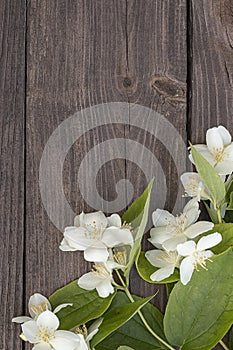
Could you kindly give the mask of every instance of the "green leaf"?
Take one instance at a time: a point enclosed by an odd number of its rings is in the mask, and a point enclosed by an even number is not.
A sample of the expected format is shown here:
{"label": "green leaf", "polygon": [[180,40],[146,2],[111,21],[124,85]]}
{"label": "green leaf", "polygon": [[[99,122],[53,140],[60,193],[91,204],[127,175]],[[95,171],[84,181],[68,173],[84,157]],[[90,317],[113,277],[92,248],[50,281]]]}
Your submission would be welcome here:
{"label": "green leaf", "polygon": [[233,211],[229,211],[231,210],[227,211],[226,212],[224,218],[224,222],[229,223],[233,223]]}
{"label": "green leaf", "polygon": [[[96,350],[117,350],[119,346],[123,344],[136,350],[157,350],[166,349],[166,347],[156,340],[148,331],[145,327],[140,318],[137,314],[135,316],[105,339],[101,343],[96,346]],[[162,339],[166,340],[163,330],[163,315],[155,306],[148,302],[141,311],[155,333],[159,335]],[[118,292],[111,305],[110,310],[126,304],[128,304],[128,299],[123,292]],[[142,298],[134,296],[135,301],[141,300]]]}
{"label": "green leaf", "polygon": [[129,303],[125,305],[116,308],[108,312],[104,315],[104,319],[102,323],[99,328],[98,332],[91,341],[92,347],[94,347],[102,341],[109,335],[119,328],[134,316],[137,312],[139,310],[151,300],[154,296],[150,297],[147,297],[133,303]]}
{"label": "green leaf", "polygon": [[233,192],[231,192],[230,195],[229,203],[226,209],[227,210],[233,210]]}
{"label": "green leaf", "polygon": [[179,273],[177,269],[175,271],[172,275],[162,281],[158,282],[152,281],[150,278],[151,274],[158,270],[157,268],[150,264],[150,262],[146,259],[145,254],[145,252],[141,252],[136,262],[136,264],[137,270],[142,279],[143,278],[146,281],[150,283],[160,284],[169,283],[175,282],[179,280]]}
{"label": "green leaf", "polygon": [[89,321],[97,318],[103,314],[109,307],[115,295],[115,293],[106,298],[99,297],[97,291],[88,291],[83,289],[79,287],[76,280],[58,290],[49,297],[53,309],[59,305],[65,303],[72,303],[74,306],[68,306],[57,313],[60,321],[60,328],[65,330],[69,330],[81,325]]}
{"label": "green leaf", "polygon": [[124,275],[126,276],[126,280],[128,278],[130,270],[136,260],[137,257],[140,252],[141,248],[141,243],[143,235],[145,231],[148,219],[148,215],[150,202],[150,197],[153,183],[153,179],[148,186],[146,190],[147,197],[146,200],[142,214],[140,224],[137,230],[136,236],[134,240],[134,243],[130,252],[129,261],[127,267],[124,272]]}
{"label": "green leaf", "polygon": [[229,329],[233,320],[233,251],[230,249],[222,254],[211,258],[212,262],[207,263],[208,271],[200,268],[199,272],[195,271],[190,282],[185,286],[178,282],[171,293],[167,306],[164,321],[164,327],[167,338],[172,344],[179,346],[183,350],[206,350],[211,349],[219,342]]}
{"label": "green leaf", "polygon": [[149,196],[150,196],[151,190],[153,185],[154,179],[152,179],[147,187],[141,196],[138,197],[129,207],[125,212],[122,217],[122,221],[125,222],[130,223],[134,229],[140,225],[141,219],[143,215],[144,209]]}
{"label": "green leaf", "polygon": [[208,204],[207,205],[206,201],[203,201],[206,209],[209,215],[212,222],[216,224],[219,222],[217,212],[216,212],[210,208]]}
{"label": "green leaf", "polygon": [[133,348],[126,346],[122,345],[124,346],[117,347],[119,348],[116,350],[135,350]]}
{"label": "green leaf", "polygon": [[216,171],[204,157],[196,150],[194,146],[191,145],[192,156],[197,170],[202,179],[203,183],[209,194],[213,203],[217,205],[218,204],[222,202],[225,198],[226,190],[225,191],[225,186],[219,175]]}
{"label": "green leaf", "polygon": [[230,200],[230,196],[233,191],[233,177],[232,174],[225,184],[226,186],[226,192],[225,201],[228,203]]}
{"label": "green leaf", "polygon": [[233,223],[224,223],[222,224],[216,224],[212,230],[204,233],[204,234],[201,235],[201,237],[208,235],[215,232],[219,232],[222,236],[222,240],[219,244],[214,247],[211,248],[211,252],[212,250],[214,254],[219,254],[225,251],[229,248],[233,246]]}

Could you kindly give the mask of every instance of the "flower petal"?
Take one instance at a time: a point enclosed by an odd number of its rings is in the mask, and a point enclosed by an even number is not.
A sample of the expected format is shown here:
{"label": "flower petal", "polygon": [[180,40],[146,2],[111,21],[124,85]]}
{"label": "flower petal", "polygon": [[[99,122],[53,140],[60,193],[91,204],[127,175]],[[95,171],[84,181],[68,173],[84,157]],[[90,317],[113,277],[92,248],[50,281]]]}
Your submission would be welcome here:
{"label": "flower petal", "polygon": [[156,227],[160,226],[164,226],[168,225],[175,224],[175,218],[172,214],[165,210],[161,209],[155,209],[157,210],[152,213],[152,218],[154,226]]}
{"label": "flower petal", "polygon": [[152,274],[151,275],[150,277],[152,281],[161,281],[173,274],[174,272],[175,267],[173,266],[166,266],[168,267],[164,267],[159,269]]}
{"label": "flower petal", "polygon": [[220,135],[222,139],[224,145],[226,145],[230,144],[232,139],[231,135],[227,129],[223,126],[219,125],[221,126],[217,126],[219,127],[217,128]]}
{"label": "flower petal", "polygon": [[23,333],[27,340],[31,343],[35,343],[37,341],[37,337],[39,330],[36,321],[32,320],[27,322],[21,325]]}
{"label": "flower petal", "polygon": [[187,228],[186,229],[184,233],[189,238],[194,238],[201,234],[202,233],[206,232],[210,230],[214,227],[214,224],[212,222],[204,221],[200,221],[198,222],[197,222]]}
{"label": "flower petal", "polygon": [[149,250],[151,251],[147,251],[145,254],[146,259],[154,266],[160,268],[165,267],[169,265],[170,265],[169,258],[169,253],[168,253],[163,250]]}
{"label": "flower petal", "polygon": [[35,293],[30,297],[28,305],[29,312],[32,318],[34,318],[40,314],[42,312],[48,310],[52,310],[51,305],[48,299],[44,296],[39,293]]}
{"label": "flower petal", "polygon": [[207,146],[210,151],[215,153],[216,151],[216,149],[222,149],[223,147],[223,140],[220,133],[216,127],[214,127],[212,128],[207,130],[206,136],[206,140]]}
{"label": "flower petal", "polygon": [[217,174],[223,175],[227,175],[232,173],[233,171],[233,160],[230,160],[226,158],[227,159],[223,161],[218,163],[215,167],[215,170],[219,173]]}
{"label": "flower petal", "polygon": [[96,272],[91,271],[83,275],[78,279],[78,283],[79,287],[84,289],[87,290],[92,290],[96,288],[99,284],[103,282],[104,278],[104,277]]}
{"label": "flower petal", "polygon": [[130,230],[128,229],[113,227],[114,226],[107,228],[104,232],[102,238],[102,242],[104,242],[106,246],[107,246],[110,248],[114,247],[118,245],[133,245],[134,240]]}
{"label": "flower petal", "polygon": [[151,238],[147,239],[153,244],[157,244],[157,243],[161,244],[166,240],[170,238],[175,229],[175,226],[171,225],[170,225],[166,227],[165,226],[152,228],[150,231],[150,234]]}
{"label": "flower petal", "polygon": [[194,259],[191,257],[187,257],[181,261],[180,268],[180,273],[181,283],[184,285],[186,285],[190,280],[192,276],[194,269],[194,264],[193,266]]}
{"label": "flower petal", "polygon": [[109,296],[109,295],[114,293],[114,288],[111,284],[111,279],[107,279],[105,280],[100,284],[96,287],[96,289],[100,297],[105,298]]}
{"label": "flower petal", "polygon": [[114,226],[120,228],[122,225],[121,217],[117,214],[113,214],[109,217],[107,217],[108,223],[109,228],[110,226]]}
{"label": "flower petal", "polygon": [[24,323],[32,320],[32,318],[25,316],[18,316],[20,317],[16,317],[12,319],[12,322],[19,323]]}
{"label": "flower petal", "polygon": [[48,327],[50,330],[51,328],[55,330],[59,327],[59,320],[57,316],[52,312],[48,310],[40,314],[37,319],[37,326]]}
{"label": "flower petal", "polygon": [[210,234],[201,238],[198,242],[197,245],[197,249],[198,251],[202,251],[206,249],[213,247],[218,244],[222,241],[222,236],[221,234],[216,232],[217,233]]}
{"label": "flower petal", "polygon": [[172,251],[176,250],[178,244],[184,243],[187,239],[185,235],[177,235],[179,236],[175,236],[167,240],[162,243],[163,248],[168,251]]}
{"label": "flower petal", "polygon": [[100,244],[98,248],[96,243],[95,246],[91,246],[84,251],[84,258],[86,261],[95,262],[103,262],[107,261],[109,254],[107,248],[101,243],[103,242],[99,242]]}
{"label": "flower petal", "polygon": [[53,311],[54,314],[55,312],[55,314],[59,312],[60,310],[67,307],[68,306],[73,306],[73,304],[71,303],[64,303],[66,304],[62,304],[56,307]]}
{"label": "flower petal", "polygon": [[47,343],[38,343],[40,344],[36,344],[32,349],[33,350],[48,350],[52,349],[50,345]]}
{"label": "flower petal", "polygon": [[182,244],[179,244],[177,247],[177,251],[179,255],[184,256],[188,256],[195,252],[196,248],[196,243],[194,241],[190,240],[191,241],[188,241]]}
{"label": "flower petal", "polygon": [[83,219],[82,225],[83,225],[87,228],[89,232],[97,232],[95,231],[102,232],[107,226],[107,224],[108,222],[106,217],[102,211],[92,213],[84,214]]}
{"label": "flower petal", "polygon": [[75,343],[73,340],[69,340],[61,337],[56,337],[50,340],[50,344],[52,345],[53,349],[58,350],[75,350],[77,348],[78,342],[76,341]]}
{"label": "flower petal", "polygon": [[64,237],[67,241],[70,246],[79,250],[83,250],[90,245],[90,239],[86,237],[87,232],[85,228],[81,227],[78,227],[73,226],[65,228],[64,235]]}

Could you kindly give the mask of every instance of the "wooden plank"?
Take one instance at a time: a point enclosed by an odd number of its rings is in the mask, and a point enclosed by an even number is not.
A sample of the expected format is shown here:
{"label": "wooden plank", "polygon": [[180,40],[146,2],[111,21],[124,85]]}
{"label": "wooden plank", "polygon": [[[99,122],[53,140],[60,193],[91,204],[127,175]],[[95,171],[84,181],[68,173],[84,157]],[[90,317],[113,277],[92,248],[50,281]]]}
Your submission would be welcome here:
{"label": "wooden plank", "polygon": [[[143,172],[152,167],[155,161],[153,157],[148,158],[145,147],[149,149],[157,159],[165,174],[166,180],[167,195],[161,193],[159,186],[161,181],[157,165],[154,170],[155,184],[159,183],[151,204],[154,211],[158,206],[163,208],[163,201],[165,196],[165,209],[173,210],[177,195],[177,190],[179,182],[176,166],[182,167],[185,172],[186,155],[182,153],[177,137],[168,129],[164,129],[161,122],[151,121],[150,116],[155,110],[165,118],[169,124],[174,126],[177,132],[184,140],[183,150],[185,151],[186,139],[186,70],[187,66],[186,29],[186,1],[182,0],[170,1],[128,1],[128,18],[127,22],[128,32],[128,57],[127,76],[132,82],[128,90],[128,97],[130,102],[146,106],[151,110],[147,118],[140,116],[143,120],[141,128],[130,127],[128,137],[132,138],[143,146],[138,156],[144,162],[144,166],[141,170],[131,163],[127,163],[127,176],[134,184],[135,188],[134,197],[138,196],[146,184]],[[142,295],[150,295],[159,289],[159,293],[155,299],[155,303],[163,310],[166,303],[166,293],[164,287],[146,284],[142,280],[132,279],[136,281],[132,286],[133,291]],[[160,141],[161,134],[167,135],[167,141],[163,145]],[[178,157],[184,162],[177,165],[171,156]],[[145,241],[144,249],[152,249],[152,245]],[[169,145],[172,145],[173,154],[169,153]],[[130,111],[133,119],[134,109],[133,105]],[[158,138],[154,137],[158,130]],[[180,209],[182,206],[182,200],[180,195],[181,202]],[[145,130],[150,129],[150,134]]]}
{"label": "wooden plank", "polygon": [[[232,124],[233,109],[233,23],[232,19],[233,9],[232,1],[228,0],[223,1],[207,0],[191,0],[189,6],[189,34],[188,38],[189,54],[189,70],[188,74],[189,92],[189,103],[188,108],[189,112],[188,121],[188,135],[193,143],[205,143],[206,130],[211,127],[219,125],[224,125],[233,134],[233,122]],[[221,345],[217,345],[215,349],[222,349]]]}
{"label": "wooden plank", "polygon": [[[39,186],[39,167],[43,150],[52,132],[64,121],[74,113],[92,105],[108,102],[126,100],[126,93],[119,88],[121,81],[121,71],[126,69],[125,48],[125,2],[104,0],[100,2],[80,0],[68,1],[49,1],[30,1],[29,14],[28,50],[27,57],[28,62],[27,141],[27,196],[26,249],[27,253],[26,268],[27,283],[26,288],[26,301],[32,293],[38,291],[46,295],[50,294],[56,289],[79,276],[87,270],[87,265],[84,261],[82,252],[61,252],[58,247],[63,235],[53,226],[43,206]],[[78,185],[78,170],[82,159],[91,148],[107,138],[124,137],[124,126],[116,126],[111,125],[98,128],[80,137],[68,153],[64,165],[63,177],[64,191],[74,211],[79,214],[82,210],[88,211],[92,210],[82,198]],[[111,200],[115,195],[114,190],[115,182],[124,176],[125,172],[124,163],[118,166],[117,160],[105,166],[92,183],[84,183],[84,189],[88,190],[97,181],[97,187],[104,198]],[[48,196],[52,196],[54,206],[60,200],[57,193],[52,193],[48,188]],[[106,115],[101,115],[101,121],[107,123],[110,116]],[[70,128],[65,136],[67,140],[74,135]],[[92,114],[91,119],[95,123],[98,119],[98,115]],[[70,219],[65,218],[66,225],[71,224]],[[96,159],[91,163],[94,168]],[[92,171],[90,167],[84,171]],[[60,212],[60,217],[66,214]]]}
{"label": "wooden plank", "polygon": [[1,166],[0,185],[0,216],[1,238],[2,245],[1,247],[0,268],[1,272],[0,277],[0,298],[1,304],[0,327],[1,331],[0,348],[5,350],[22,349],[22,343],[19,338],[20,328],[11,322],[12,317],[24,314],[23,305],[23,267],[24,241],[23,237],[24,227],[24,112],[25,90],[25,33],[26,29],[25,14],[25,0],[16,1],[10,1],[6,0],[1,2],[0,7],[0,24],[1,28],[0,35],[0,92],[0,138],[1,142],[0,161]]}

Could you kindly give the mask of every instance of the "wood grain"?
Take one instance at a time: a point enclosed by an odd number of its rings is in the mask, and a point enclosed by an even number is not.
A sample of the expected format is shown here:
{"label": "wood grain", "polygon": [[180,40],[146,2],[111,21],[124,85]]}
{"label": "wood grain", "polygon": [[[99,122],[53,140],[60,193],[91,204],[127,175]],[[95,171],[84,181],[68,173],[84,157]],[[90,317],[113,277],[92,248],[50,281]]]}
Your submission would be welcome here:
{"label": "wood grain", "polygon": [[13,325],[11,321],[12,317],[23,314],[23,296],[24,286],[23,282],[24,242],[24,125],[25,83],[25,30],[26,32],[25,4],[24,0],[15,2],[8,0],[0,3],[0,77],[0,138],[1,142],[0,159],[1,168],[0,181],[0,230],[1,234],[0,279],[0,300],[1,304],[0,323],[1,335],[0,344],[0,348],[6,350],[18,350],[23,348],[19,336],[20,331],[19,326]]}
{"label": "wood grain", "polygon": [[[53,224],[47,214],[42,201],[39,186],[39,168],[43,151],[52,133],[66,120],[75,113],[99,104],[114,102],[125,102],[128,110],[124,122],[113,121],[111,111],[106,109],[103,114],[93,110],[83,129],[88,125],[94,126],[75,141],[66,156],[63,168],[63,187],[67,200],[74,212],[95,210],[82,195],[79,182],[82,177],[84,193],[96,192],[110,204],[118,197],[117,185],[120,180],[127,179],[133,184],[133,199],[141,194],[147,182],[145,171],[153,159],[146,156],[148,148],[158,160],[167,179],[166,209],[172,210],[176,199],[178,179],[176,165],[166,147],[153,135],[158,124],[149,122],[143,115],[141,128],[132,125],[136,103],[160,114],[177,130],[186,144],[188,138],[194,143],[204,143],[206,128],[220,124],[225,125],[233,134],[233,89],[233,6],[231,0],[92,0],[50,0],[13,1],[5,0],[0,3],[1,45],[0,65],[1,81],[0,107],[1,167],[0,195],[1,199],[1,234],[4,252],[0,257],[1,277],[1,302],[4,310],[1,315],[2,349],[7,350],[30,349],[30,344],[22,345],[18,337],[19,327],[11,325],[11,317],[25,313],[28,297],[36,291],[48,296],[55,290],[85,272],[90,266],[83,261],[82,253],[61,252],[58,247],[63,235]],[[103,149],[94,152],[85,169],[78,171],[84,159],[102,143],[121,138],[122,157],[117,156],[118,152],[114,145],[109,146],[112,159],[99,166],[105,155]],[[148,295],[154,293],[155,287],[141,281],[133,270],[131,288],[135,294]],[[139,167],[137,162],[130,161],[131,150],[128,146],[127,140],[135,141],[142,146],[137,156],[140,163],[146,162],[144,167]],[[65,145],[76,134],[72,126],[60,134]],[[51,200],[51,206],[57,208],[60,200],[57,192],[48,189],[47,195]],[[122,209],[127,205],[131,194],[125,181],[122,193]],[[167,298],[162,286],[155,302],[163,310]],[[180,152],[176,138],[172,136],[169,141],[176,155]],[[55,157],[50,159],[47,171],[56,169]],[[59,214],[67,226],[72,223],[62,210]],[[85,181],[87,174],[93,174],[93,182]],[[82,120],[82,114],[76,114],[77,122]],[[146,250],[150,245],[145,241],[143,245]],[[145,131],[146,127],[151,126],[151,132]],[[155,209],[160,203],[153,203]],[[99,120],[103,125],[97,127]]]}
{"label": "wood grain", "polygon": [[[209,1],[195,0],[191,0],[189,6],[188,60],[189,58],[188,71],[189,100],[188,107],[188,121],[187,126],[188,138],[194,143],[205,143],[205,135],[207,129],[214,126],[223,125],[233,134],[233,125],[232,121],[233,113],[233,87],[232,83],[233,71],[233,6],[231,1],[225,0],[218,1],[214,0]],[[217,345],[215,349],[222,349],[221,345]]]}

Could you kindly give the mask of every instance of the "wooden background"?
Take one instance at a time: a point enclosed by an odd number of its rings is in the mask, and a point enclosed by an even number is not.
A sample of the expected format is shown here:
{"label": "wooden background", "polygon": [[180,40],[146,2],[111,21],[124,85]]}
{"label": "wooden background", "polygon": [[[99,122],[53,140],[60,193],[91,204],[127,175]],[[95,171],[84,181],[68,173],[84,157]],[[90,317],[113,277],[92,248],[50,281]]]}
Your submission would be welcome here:
{"label": "wooden background", "polygon": [[[205,141],[205,132],[208,127],[223,124],[233,133],[233,55],[233,4],[230,0],[29,0],[2,0],[0,4],[0,115],[0,140],[1,144],[0,165],[0,208],[1,248],[0,260],[1,274],[1,333],[0,348],[6,350],[30,349],[18,339],[19,327],[10,323],[13,316],[26,314],[28,297],[36,291],[46,295],[83,273],[86,267],[79,253],[62,253],[58,248],[62,235],[49,220],[41,201],[38,180],[39,164],[44,147],[51,134],[62,121],[81,109],[101,103],[121,101],[143,105],[161,113],[173,124],[185,140],[190,139],[195,143]],[[75,185],[80,158],[90,149],[93,142],[98,143],[102,138],[127,136],[130,131],[132,138],[143,144],[146,136],[136,130],[127,130],[119,125],[118,129],[99,130],[78,140],[67,156],[64,168],[64,190],[73,209],[77,212],[91,210],[81,197]],[[146,184],[142,171],[133,164],[116,160],[106,165],[100,173],[98,185],[100,194],[110,201],[115,195],[113,182],[127,176],[134,185],[134,197],[139,196]],[[170,198],[167,207],[174,202],[174,172],[170,159],[160,160],[166,163],[168,187]],[[152,290],[148,284],[135,282],[131,285],[134,292],[149,295]],[[157,305],[164,308],[165,296],[162,290],[158,296]],[[153,153],[158,151],[156,139],[148,145]]]}

